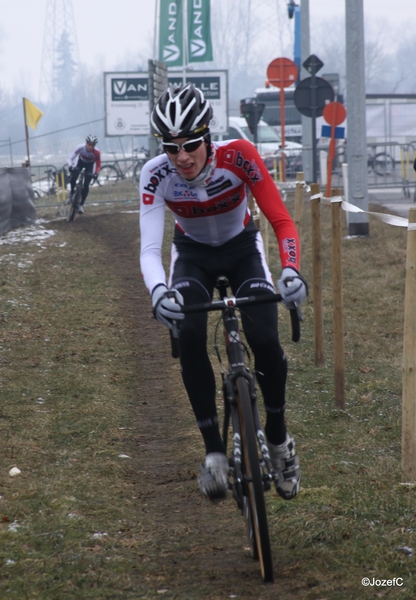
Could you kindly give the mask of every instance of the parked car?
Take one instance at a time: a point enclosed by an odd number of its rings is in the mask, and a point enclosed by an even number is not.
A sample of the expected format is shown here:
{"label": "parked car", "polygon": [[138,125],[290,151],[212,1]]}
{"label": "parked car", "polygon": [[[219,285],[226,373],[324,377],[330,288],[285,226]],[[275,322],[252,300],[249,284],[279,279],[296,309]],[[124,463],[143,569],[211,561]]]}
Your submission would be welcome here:
{"label": "parked car", "polygon": [[[273,128],[268,125],[264,120],[260,119],[258,126],[257,133],[258,141],[257,148],[266,165],[269,170],[273,170],[276,162],[282,154],[282,146],[280,138]],[[234,117],[229,117],[228,134],[223,135],[223,140],[234,139],[244,139],[254,143],[254,139],[248,127],[247,120],[243,117]],[[302,145],[298,143],[285,140],[286,172],[294,172],[302,170]]]}

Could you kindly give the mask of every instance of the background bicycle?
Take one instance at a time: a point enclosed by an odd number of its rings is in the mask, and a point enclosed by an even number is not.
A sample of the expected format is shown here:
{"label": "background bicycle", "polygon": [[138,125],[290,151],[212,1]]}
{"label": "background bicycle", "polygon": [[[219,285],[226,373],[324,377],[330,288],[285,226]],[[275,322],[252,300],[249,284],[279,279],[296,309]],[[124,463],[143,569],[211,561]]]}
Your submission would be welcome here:
{"label": "background bicycle", "polygon": [[139,177],[142,166],[149,159],[149,153],[147,149],[143,147],[138,147],[133,149],[133,155],[129,157],[118,158],[113,161],[104,162],[98,176],[98,185],[114,185],[123,180],[133,178],[134,183],[136,176]]}
{"label": "background bicycle", "polygon": [[31,167],[32,173],[32,181],[33,179],[32,187],[36,198],[43,196],[54,196],[59,192],[66,189],[67,184],[69,181],[69,176],[66,165],[63,165],[61,169],[57,169],[54,165],[35,165]]}
{"label": "background bicycle", "polygon": [[395,161],[393,157],[389,153],[385,151],[377,152],[377,147],[372,145],[368,147],[368,159],[367,157],[368,174],[373,172],[377,175],[383,177],[392,176],[395,166]]}
{"label": "background bicycle", "polygon": [[[73,194],[68,195],[67,203],[69,206],[69,212],[67,218],[68,223],[74,220],[76,214],[79,210],[81,204],[82,194],[82,190],[84,185],[85,175],[85,168],[79,169],[73,167],[73,171],[78,171],[79,175],[77,181]],[[89,185],[92,186],[97,182],[97,178],[93,176]],[[83,209],[80,211],[83,212]]]}
{"label": "background bicycle", "polygon": [[[369,175],[375,177],[394,177],[395,166],[396,164],[392,155],[385,150],[379,152],[380,148],[376,145],[369,145],[367,148],[367,170]],[[332,171],[333,175],[337,175],[342,178],[342,164],[347,163],[347,153],[345,145],[338,148],[333,161],[333,167]]]}

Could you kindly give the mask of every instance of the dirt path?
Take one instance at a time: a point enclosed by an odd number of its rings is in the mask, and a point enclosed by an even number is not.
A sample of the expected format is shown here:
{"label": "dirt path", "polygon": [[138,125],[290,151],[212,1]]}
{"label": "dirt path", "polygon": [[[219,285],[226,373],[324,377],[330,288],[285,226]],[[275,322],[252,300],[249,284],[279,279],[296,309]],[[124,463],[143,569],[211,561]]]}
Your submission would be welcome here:
{"label": "dirt path", "polygon": [[137,519],[142,532],[140,546],[132,545],[132,552],[137,554],[137,582],[138,598],[155,598],[155,588],[162,597],[194,600],[235,598],[244,599],[301,598],[289,592],[293,582],[279,573],[279,564],[274,560],[279,583],[265,586],[261,581],[258,564],[250,558],[246,545],[244,523],[231,498],[221,505],[213,505],[201,497],[197,487],[196,477],[203,454],[203,449],[183,387],[177,362],[170,357],[166,331],[151,317],[149,297],[139,275],[137,215],[117,213],[98,215],[86,215],[74,223],[81,235],[94,236],[107,250],[106,269],[113,269],[119,276],[123,320],[129,332],[132,346],[136,348],[137,398],[131,413],[131,427],[124,441],[129,444],[129,453],[134,459],[132,482],[137,490]]}

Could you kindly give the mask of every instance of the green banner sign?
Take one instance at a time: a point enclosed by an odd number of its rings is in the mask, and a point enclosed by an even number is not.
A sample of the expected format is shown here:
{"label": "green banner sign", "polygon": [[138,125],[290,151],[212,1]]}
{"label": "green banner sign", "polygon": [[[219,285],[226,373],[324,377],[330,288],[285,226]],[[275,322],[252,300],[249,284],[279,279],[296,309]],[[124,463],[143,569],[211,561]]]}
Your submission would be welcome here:
{"label": "green banner sign", "polygon": [[159,60],[166,63],[167,67],[179,66],[183,66],[184,62],[183,57],[183,13],[182,0],[160,0],[159,37]]}
{"label": "green banner sign", "polygon": [[188,29],[188,62],[199,62],[212,61],[213,59],[210,25],[210,0],[187,0]]}

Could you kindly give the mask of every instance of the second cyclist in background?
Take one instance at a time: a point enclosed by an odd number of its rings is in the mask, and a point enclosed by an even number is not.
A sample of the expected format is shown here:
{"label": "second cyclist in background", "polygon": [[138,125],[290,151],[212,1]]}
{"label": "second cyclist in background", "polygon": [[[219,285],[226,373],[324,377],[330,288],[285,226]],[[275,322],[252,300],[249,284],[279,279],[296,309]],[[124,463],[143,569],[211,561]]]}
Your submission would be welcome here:
{"label": "second cyclist in background", "polygon": [[68,159],[67,163],[71,174],[70,181],[71,196],[74,192],[78,176],[81,170],[85,168],[85,176],[81,202],[78,212],[84,214],[84,204],[89,192],[89,186],[93,177],[97,177],[101,167],[101,159],[100,152],[96,146],[98,141],[96,135],[87,135],[85,143],[78,145]]}

